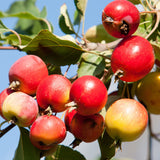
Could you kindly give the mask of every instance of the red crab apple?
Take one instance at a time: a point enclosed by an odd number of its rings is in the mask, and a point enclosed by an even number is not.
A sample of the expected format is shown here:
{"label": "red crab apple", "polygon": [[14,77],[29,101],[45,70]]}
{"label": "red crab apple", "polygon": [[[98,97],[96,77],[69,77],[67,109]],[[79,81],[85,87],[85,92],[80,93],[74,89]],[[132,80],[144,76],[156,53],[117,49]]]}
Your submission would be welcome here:
{"label": "red crab apple", "polygon": [[30,139],[32,144],[38,148],[42,150],[46,150],[50,149],[56,145],[60,143],[65,139],[66,135],[66,128],[64,122],[59,118],[53,115],[44,115],[37,118],[32,125],[30,129]]}
{"label": "red crab apple", "polygon": [[137,97],[139,101],[143,104],[144,104],[147,109],[149,113],[156,114],[160,114],[160,72],[150,72],[150,73],[146,75],[143,79],[139,81],[135,91]]}
{"label": "red crab apple", "polygon": [[19,91],[11,94],[6,97],[3,103],[2,109],[2,113],[5,118],[6,119],[16,124],[21,127],[27,127],[31,125],[35,120],[37,118],[38,112],[38,107],[37,103],[34,98],[29,95]]}
{"label": "red crab apple", "polygon": [[105,105],[107,101],[108,96],[106,87],[105,86],[102,81],[97,78],[94,76],[89,75],[85,75],[75,80],[72,84],[70,92],[70,97],[71,101],[74,101],[77,105],[77,112],[82,115],[91,115],[99,112]]}
{"label": "red crab apple", "polygon": [[147,126],[148,119],[148,115],[147,111],[143,105],[134,99],[122,98],[123,99],[116,100],[108,109],[106,113],[105,120],[105,124],[107,133],[114,139],[118,142],[117,143],[123,142],[126,141],[131,141],[135,140],[141,136]]}
{"label": "red crab apple", "polygon": [[72,120],[74,116],[77,112],[77,110],[72,108],[68,108],[70,109],[67,109],[65,113],[64,120],[67,131],[70,131],[70,125]]}
{"label": "red crab apple", "polygon": [[65,77],[61,75],[55,74],[47,76],[45,79],[42,80],[37,89],[37,91],[36,95],[37,101],[39,105],[42,109],[45,109],[49,107],[50,106],[53,112],[61,112],[67,109],[67,108],[66,104],[70,101],[69,99],[69,95],[71,86],[71,82]]}
{"label": "red crab apple", "polygon": [[139,80],[149,73],[151,70],[154,64],[155,59],[154,56],[154,52],[152,46],[149,41],[139,36],[132,36],[125,38],[117,45],[112,54],[111,59],[111,66],[112,70],[118,78],[119,78],[123,81],[129,82],[133,82]]}
{"label": "red crab apple", "polygon": [[126,0],[116,0],[111,2],[104,8],[104,9],[102,13],[102,23],[107,32],[114,37],[119,38],[123,38],[132,35],[137,29],[139,25],[140,21],[140,15],[138,10],[134,4]]}
{"label": "red crab apple", "polygon": [[104,130],[104,119],[99,113],[92,115],[87,116],[83,116],[77,113],[73,116],[70,126],[71,133],[75,136],[75,138],[85,142],[92,142],[98,139],[101,135]]}
{"label": "red crab apple", "polygon": [[5,120],[5,118],[2,113],[2,106],[4,101],[7,96],[14,92],[14,91],[8,88],[4,89],[0,94],[0,114]]}
{"label": "red crab apple", "polygon": [[11,67],[9,71],[9,75],[10,87],[11,89],[21,91],[25,93],[30,95],[34,95],[36,92],[37,87],[41,80],[47,76],[48,76],[48,70],[46,64],[43,62],[44,61],[37,56],[33,55],[26,55],[17,60]]}

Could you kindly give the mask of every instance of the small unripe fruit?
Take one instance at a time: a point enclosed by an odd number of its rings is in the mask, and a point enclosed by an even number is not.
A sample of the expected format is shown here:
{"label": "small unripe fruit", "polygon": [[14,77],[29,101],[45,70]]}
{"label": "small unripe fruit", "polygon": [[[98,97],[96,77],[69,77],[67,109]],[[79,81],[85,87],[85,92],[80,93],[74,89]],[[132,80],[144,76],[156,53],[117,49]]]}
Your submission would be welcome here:
{"label": "small unripe fruit", "polygon": [[77,105],[77,112],[82,115],[91,115],[99,112],[105,105],[107,101],[108,97],[107,90],[105,86],[102,81],[95,77],[90,75],[86,75],[79,78],[74,81],[71,87],[70,93],[70,97],[71,101],[74,101]]}
{"label": "small unripe fruit", "polygon": [[29,96],[29,95],[22,92],[15,92],[7,96],[3,103],[2,109],[2,113],[5,118],[6,119],[16,124],[21,127],[27,127],[31,125],[35,120],[37,118],[38,112],[38,107],[37,103],[33,97]]}
{"label": "small unripe fruit", "polygon": [[147,109],[149,113],[156,114],[160,114],[160,72],[152,72],[148,74],[143,78],[143,79],[139,81],[135,91],[135,93],[139,101],[143,104],[144,104]]}
{"label": "small unripe fruit", "polygon": [[34,95],[36,93],[37,87],[42,79],[48,76],[48,70],[46,65],[38,56],[32,55],[26,55],[17,60],[11,67],[9,71],[9,75],[10,87],[11,89],[21,91],[25,93],[30,95]]}
{"label": "small unripe fruit", "polygon": [[60,143],[65,139],[66,135],[66,128],[64,122],[59,118],[53,115],[44,115],[37,118],[32,125],[30,129],[30,139],[33,145],[42,150],[46,150],[50,149],[56,145]]}

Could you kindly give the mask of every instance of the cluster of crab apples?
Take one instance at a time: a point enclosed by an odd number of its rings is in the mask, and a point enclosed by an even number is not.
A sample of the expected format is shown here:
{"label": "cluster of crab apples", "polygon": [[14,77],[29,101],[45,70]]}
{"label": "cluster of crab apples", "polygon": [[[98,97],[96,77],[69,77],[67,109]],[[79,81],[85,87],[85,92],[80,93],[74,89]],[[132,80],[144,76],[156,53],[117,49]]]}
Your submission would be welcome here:
{"label": "cluster of crab apples", "polygon": [[[71,132],[78,141],[91,142],[97,140],[102,134],[106,130],[109,135],[118,142],[121,141],[131,141],[137,139],[144,131],[147,125],[148,119],[148,113],[145,107],[141,103],[136,100],[127,98],[122,98],[116,101],[107,109],[105,117],[100,114],[100,112],[106,105],[108,98],[107,88],[101,80],[94,76],[88,75],[80,77],[72,82],[61,74],[53,74],[49,75],[46,64],[38,56],[32,55],[26,55],[15,62],[11,67],[9,71],[9,87],[3,90],[0,95],[0,114],[4,119],[21,127],[30,127],[30,139],[33,145],[42,150],[47,150],[54,147],[65,139],[67,131]],[[125,0],[115,0],[106,6],[102,14],[102,21],[106,31],[116,38],[123,38],[113,51],[111,58],[111,68],[117,78],[127,82],[132,82],[140,80],[150,72],[154,64],[154,54],[153,49],[149,41],[142,37],[133,35],[133,33],[137,30],[140,20],[139,10],[130,2]],[[65,112],[64,121],[55,115],[59,112]]]}

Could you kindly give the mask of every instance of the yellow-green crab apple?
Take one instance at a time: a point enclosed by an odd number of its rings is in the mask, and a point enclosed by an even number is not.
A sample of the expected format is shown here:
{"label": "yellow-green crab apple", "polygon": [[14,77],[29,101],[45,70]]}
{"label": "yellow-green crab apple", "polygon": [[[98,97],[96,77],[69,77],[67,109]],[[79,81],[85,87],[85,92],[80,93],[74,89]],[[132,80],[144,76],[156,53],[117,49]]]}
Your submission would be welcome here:
{"label": "yellow-green crab apple", "polygon": [[37,87],[42,79],[48,76],[48,70],[46,65],[43,61],[42,59],[37,56],[33,55],[26,55],[17,60],[11,67],[9,71],[9,74],[10,88],[17,91],[21,91],[30,95],[34,95],[36,93]]}
{"label": "yellow-green crab apple", "polygon": [[6,120],[10,121],[15,124],[16,124],[21,127],[27,127],[31,125],[35,120],[37,118],[38,112],[38,105],[34,98],[27,94],[19,91],[11,94],[6,97],[3,103],[2,109],[2,113]]}
{"label": "yellow-green crab apple", "polygon": [[66,128],[64,122],[59,118],[53,115],[44,115],[37,118],[32,125],[30,129],[30,139],[32,144],[38,148],[42,150],[46,150],[50,149],[60,143],[65,139],[66,135]]}
{"label": "yellow-green crab apple", "polygon": [[7,96],[14,92],[14,91],[9,88],[5,88],[0,94],[0,112],[1,118],[2,116],[5,120],[5,118],[2,113],[2,106],[4,101]]}
{"label": "yellow-green crab apple", "polygon": [[124,98],[117,100],[113,103],[111,105],[108,109],[105,116],[105,124],[107,133],[114,139],[116,140],[116,142],[120,144],[122,142],[127,141],[131,141],[135,140],[140,137],[143,133],[147,126],[148,120],[148,113],[144,106],[136,100],[127,98]]}

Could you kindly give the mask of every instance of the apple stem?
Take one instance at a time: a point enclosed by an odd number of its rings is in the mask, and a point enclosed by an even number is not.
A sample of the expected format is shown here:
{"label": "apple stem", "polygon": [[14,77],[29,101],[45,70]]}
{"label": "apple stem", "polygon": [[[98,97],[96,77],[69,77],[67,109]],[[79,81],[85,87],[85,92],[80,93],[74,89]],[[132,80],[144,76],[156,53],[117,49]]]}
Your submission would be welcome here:
{"label": "apple stem", "polygon": [[12,81],[9,86],[8,88],[12,90],[16,90],[15,91],[19,90],[20,84],[20,82],[16,80],[17,81]]}
{"label": "apple stem", "polygon": [[70,102],[65,104],[65,107],[73,107],[77,106],[77,103],[73,101]]}
{"label": "apple stem", "polygon": [[79,145],[82,141],[82,140],[75,138],[71,144],[68,146],[72,146],[72,148],[75,148],[76,146],[80,146]]}

